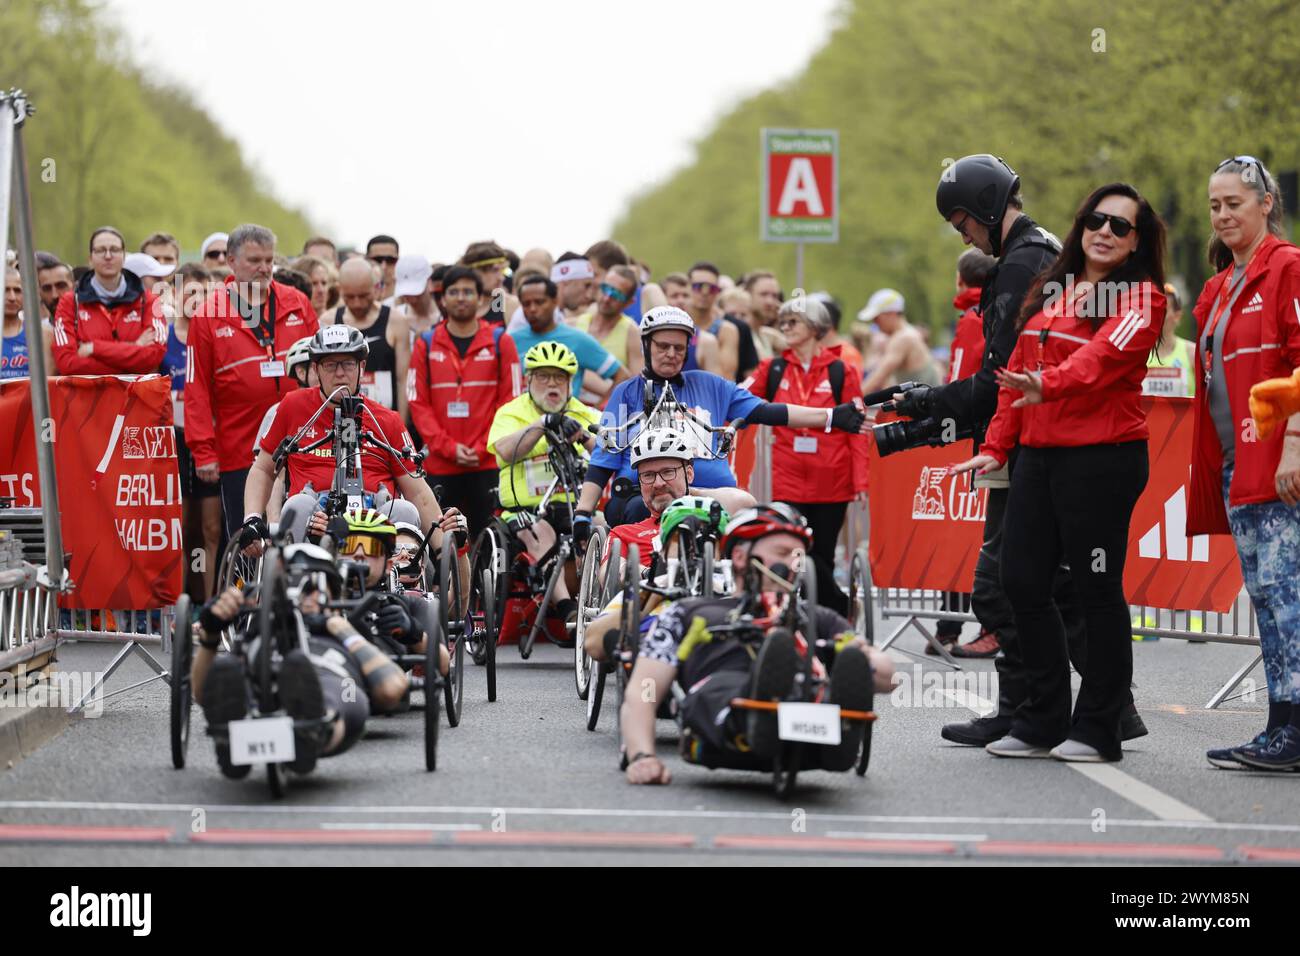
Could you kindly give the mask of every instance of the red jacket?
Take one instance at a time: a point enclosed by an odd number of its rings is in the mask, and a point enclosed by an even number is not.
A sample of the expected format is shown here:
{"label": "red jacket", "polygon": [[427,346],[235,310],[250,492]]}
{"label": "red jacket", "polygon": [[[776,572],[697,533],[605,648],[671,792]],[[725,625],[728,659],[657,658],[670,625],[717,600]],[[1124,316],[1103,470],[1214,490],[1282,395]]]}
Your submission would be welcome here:
{"label": "red jacket", "polygon": [[[1257,438],[1248,402],[1251,386],[1269,378],[1290,376],[1300,362],[1300,249],[1271,235],[1262,241],[1247,268],[1243,286],[1230,311],[1218,321],[1228,323],[1224,331],[1223,364],[1232,418],[1236,422],[1235,463],[1229,495],[1231,505],[1277,501],[1274,477],[1281,457],[1285,431],[1281,429],[1267,442]],[[1188,535],[1230,532],[1222,495],[1222,447],[1209,410],[1209,388],[1198,387],[1194,396],[1195,408],[1191,477],[1186,530]],[[1196,365],[1202,376],[1204,367],[1200,342],[1211,312],[1232,271],[1231,266],[1208,280],[1193,310],[1198,325]]]}
{"label": "red jacket", "polygon": [[[92,273],[85,273],[74,289],[63,294],[56,307],[53,329],[52,355],[57,374],[148,374],[157,372],[166,350],[168,329],[154,295],[145,291],[139,277],[123,270],[126,286],[123,295],[106,301],[91,286]],[[152,345],[137,345],[136,340],[152,326],[156,338]],[[94,342],[92,355],[78,355],[78,347],[85,342]]]}
{"label": "red jacket", "polygon": [[[188,371],[184,395],[187,444],[197,467],[216,463],[224,473],[250,467],[257,430],[269,407],[299,389],[291,376],[262,377],[262,363],[268,361],[268,348],[261,345],[231,304],[225,287],[210,294],[192,317],[187,341]],[[293,287],[272,281],[275,310],[274,357],[283,364],[288,349],[298,340],[315,334],[319,322],[308,298]]]}
{"label": "red jacket", "polygon": [[[867,490],[869,451],[866,439],[837,430],[827,434],[823,429],[779,428],[774,430],[772,457],[772,495],[774,499],[802,503],[818,503],[848,501],[858,492]],[[842,393],[838,398],[832,394],[828,368],[838,357],[829,349],[819,349],[806,373],[792,349],[782,353],[787,365],[773,398],[773,402],[828,409],[860,396],[861,373],[859,368],[846,362]],[[748,390],[766,401],[768,375],[772,360],[764,359],[754,374]],[[795,451],[796,438],[802,447],[811,440],[816,443],[809,451]]]}
{"label": "red jacket", "polygon": [[[1165,295],[1150,282],[1143,282],[1135,294],[1120,292],[1108,317],[1094,334],[1090,319],[1074,317],[1074,299],[1054,304],[1032,316],[1020,334],[1007,367],[1012,371],[1041,371],[1043,403],[1013,409],[1011,405],[1022,393],[1004,388],[999,391],[998,410],[989,426],[981,451],[1004,463],[1017,443],[1032,447],[1074,447],[1142,440],[1149,436],[1140,394],[1148,356],[1160,336],[1166,309]],[[1043,329],[1049,330],[1045,345],[1040,345]]]}
{"label": "red jacket", "polygon": [[961,312],[950,348],[949,382],[960,380],[974,374],[981,367],[985,342],[981,316],[978,310],[982,288],[967,288],[953,299],[953,307]]}
{"label": "red jacket", "polygon": [[[497,469],[495,457],[487,451],[488,434],[497,408],[521,394],[522,374],[516,347],[509,334],[495,334],[500,327],[480,318],[477,332],[463,359],[442,321],[415,339],[410,366],[414,380],[414,395],[407,393],[411,417],[429,452],[424,467],[430,475],[458,474]],[[468,469],[457,464],[455,450],[457,442],[474,448],[480,465]]]}
{"label": "red jacket", "polygon": [[616,542],[622,542],[623,554],[627,553],[633,543],[639,548],[639,561],[642,567],[650,568],[655,552],[654,544],[660,533],[660,516],[653,515],[636,523],[616,526],[610,529],[601,563],[607,562]]}

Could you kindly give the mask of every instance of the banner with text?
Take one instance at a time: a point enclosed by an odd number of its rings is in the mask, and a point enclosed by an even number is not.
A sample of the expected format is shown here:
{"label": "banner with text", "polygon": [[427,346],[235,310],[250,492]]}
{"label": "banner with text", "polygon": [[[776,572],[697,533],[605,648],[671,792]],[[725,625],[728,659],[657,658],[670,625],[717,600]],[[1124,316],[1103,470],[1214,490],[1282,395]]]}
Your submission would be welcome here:
{"label": "banner with text", "polygon": [[11,437],[0,448],[0,495],[11,497],[16,508],[41,506],[36,460],[37,441],[51,441],[54,446],[64,551],[70,554],[69,573],[76,589],[59,600],[64,608],[152,609],[172,605],[182,589],[184,568],[180,488],[169,381],[166,377],[64,376],[49,379],[51,419],[35,427],[28,378],[0,382],[0,433]]}
{"label": "banner with text", "polygon": [[[915,449],[881,458],[872,442],[870,460],[870,556],[874,584],[878,586],[970,592],[982,537],[988,491],[973,488],[970,474],[950,475],[950,468],[973,454],[970,441],[941,448]],[[1240,593],[1242,582],[1235,546],[1230,535],[1185,537],[1185,518],[1194,407],[1191,399],[1150,397],[1143,400],[1148,410],[1150,478],[1133,514],[1125,572],[1125,592],[1131,604],[1170,609],[1227,611]]]}

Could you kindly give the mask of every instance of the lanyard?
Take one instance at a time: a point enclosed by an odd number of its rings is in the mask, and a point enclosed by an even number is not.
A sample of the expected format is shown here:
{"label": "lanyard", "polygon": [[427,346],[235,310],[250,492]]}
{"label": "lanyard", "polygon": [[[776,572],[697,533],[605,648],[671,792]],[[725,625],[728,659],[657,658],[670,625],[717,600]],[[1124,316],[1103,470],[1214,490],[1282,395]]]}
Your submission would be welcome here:
{"label": "lanyard", "polygon": [[1232,305],[1240,293],[1248,272],[1248,268],[1242,272],[1241,278],[1227,289],[1226,296],[1222,288],[1211,312],[1210,318],[1207,324],[1203,354],[1203,367],[1205,386],[1210,386],[1213,370],[1214,337],[1219,321],[1229,313]]}
{"label": "lanyard", "polygon": [[[812,365],[810,361],[808,372],[804,370],[801,363],[797,359],[787,366],[787,375],[794,375],[796,368],[801,376],[800,388],[796,389],[794,383],[790,382],[791,391],[795,393],[796,400],[790,404],[801,406],[809,406],[816,388],[813,384]],[[838,396],[833,396],[833,402]],[[809,431],[807,428],[802,431]]]}
{"label": "lanyard", "polygon": [[474,343],[482,326],[476,329],[464,356],[461,356],[459,349],[454,341],[445,321],[440,324],[447,337],[447,354],[456,377],[456,384],[457,388],[456,401],[461,401],[463,392],[464,369],[471,360],[470,356],[476,353]]}

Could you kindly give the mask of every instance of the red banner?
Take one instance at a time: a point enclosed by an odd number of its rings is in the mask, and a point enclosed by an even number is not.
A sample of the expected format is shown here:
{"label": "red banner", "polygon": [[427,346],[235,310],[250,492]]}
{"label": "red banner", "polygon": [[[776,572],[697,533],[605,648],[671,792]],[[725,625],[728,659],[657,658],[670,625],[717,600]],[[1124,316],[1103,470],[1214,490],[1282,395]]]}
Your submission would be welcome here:
{"label": "red banner", "polygon": [[[970,475],[950,475],[949,468],[971,456],[971,443],[961,442],[944,448],[912,450],[880,458],[872,442],[870,462],[870,558],[875,585],[969,592],[982,539],[987,490],[972,489]],[[1144,398],[1148,413],[1150,468],[1149,482],[1133,513],[1125,572],[1125,591],[1131,604],[1173,609],[1227,611],[1243,587],[1235,547],[1230,535],[1185,537],[1186,500],[1192,437],[1192,399]]]}
{"label": "red banner", "polygon": [[36,441],[52,441],[54,446],[64,551],[71,554],[69,573],[76,588],[59,601],[68,608],[152,609],[172,605],[182,589],[184,566],[180,489],[169,382],[166,377],[63,376],[49,380],[51,419],[35,430],[28,379],[0,382],[0,433],[11,437],[0,446],[0,495],[13,496],[17,507],[40,507],[36,459]]}

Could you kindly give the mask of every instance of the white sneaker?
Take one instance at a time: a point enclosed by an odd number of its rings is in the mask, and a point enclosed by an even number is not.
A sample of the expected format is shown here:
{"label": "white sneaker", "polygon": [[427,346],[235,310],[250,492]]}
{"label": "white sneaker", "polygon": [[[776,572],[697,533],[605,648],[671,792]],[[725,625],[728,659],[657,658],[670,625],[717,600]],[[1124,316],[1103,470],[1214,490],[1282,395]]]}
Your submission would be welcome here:
{"label": "white sneaker", "polygon": [[1002,757],[1033,758],[1047,758],[1051,756],[1048,748],[1039,746],[1024,742],[1013,736],[1009,735],[986,745],[985,750],[991,754]]}
{"label": "white sneaker", "polygon": [[1050,756],[1058,760],[1070,762],[1084,762],[1097,763],[1110,762],[1099,751],[1087,744],[1072,739],[1068,739],[1050,751]]}

